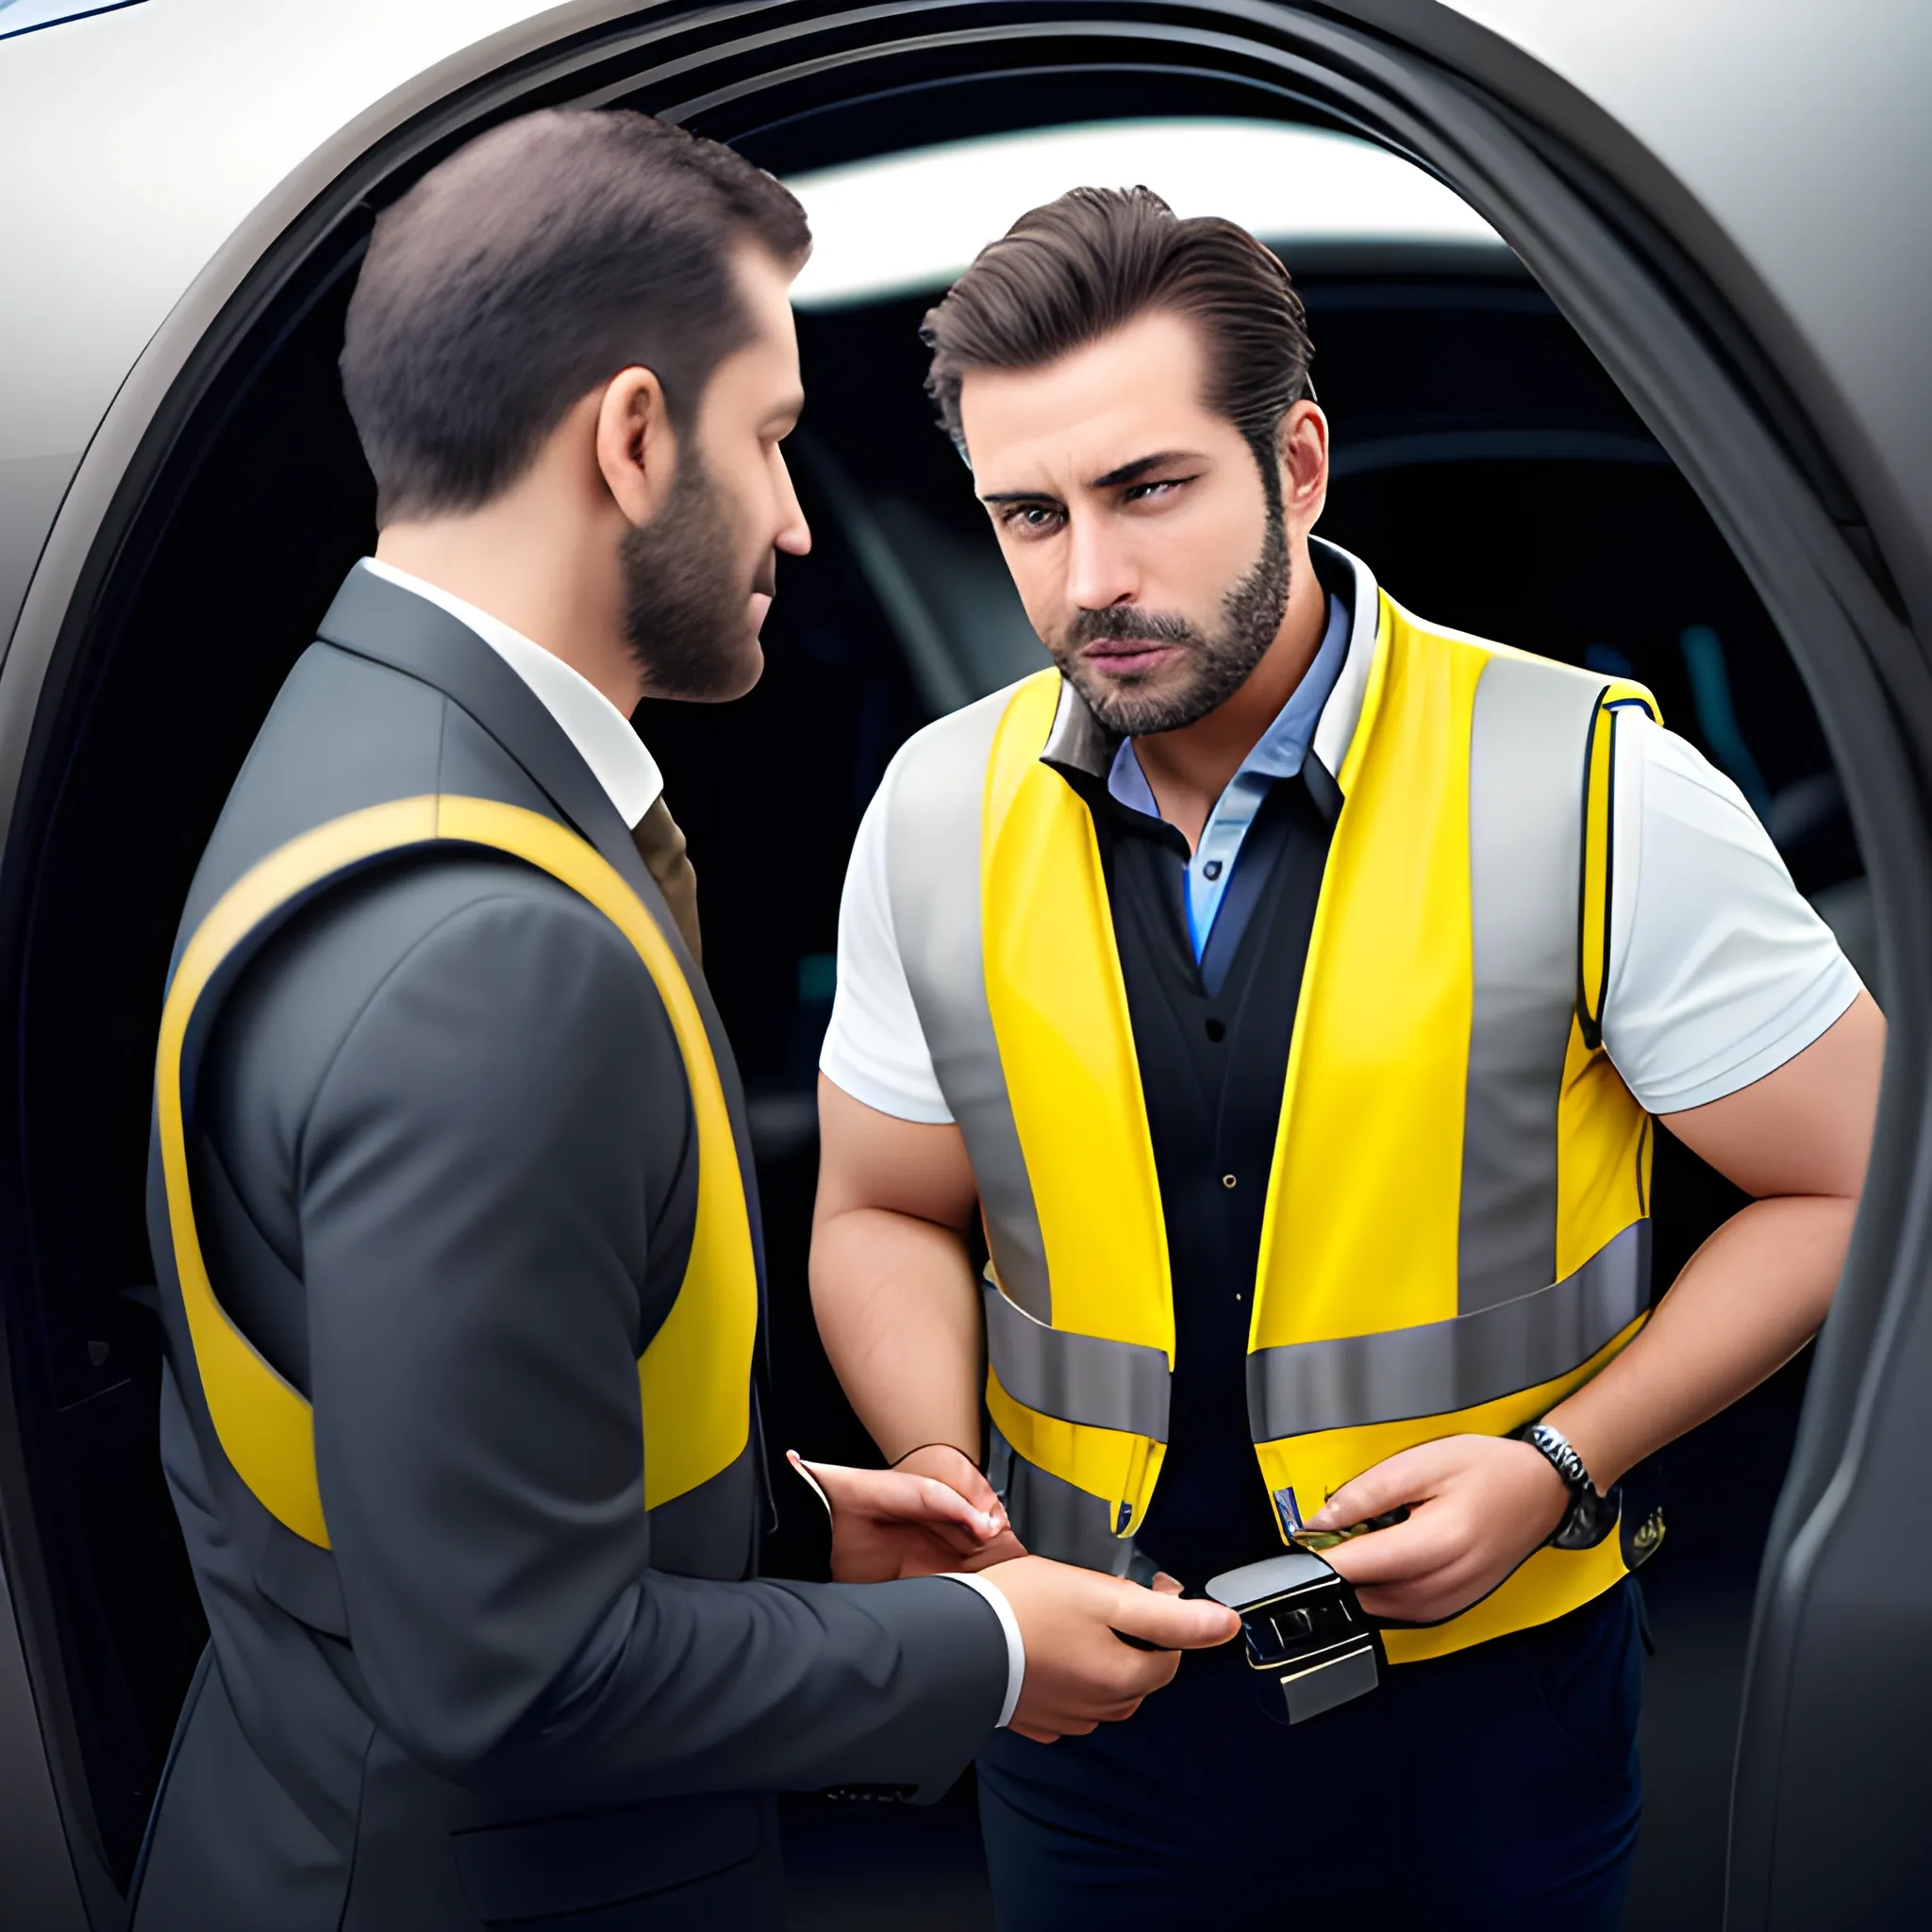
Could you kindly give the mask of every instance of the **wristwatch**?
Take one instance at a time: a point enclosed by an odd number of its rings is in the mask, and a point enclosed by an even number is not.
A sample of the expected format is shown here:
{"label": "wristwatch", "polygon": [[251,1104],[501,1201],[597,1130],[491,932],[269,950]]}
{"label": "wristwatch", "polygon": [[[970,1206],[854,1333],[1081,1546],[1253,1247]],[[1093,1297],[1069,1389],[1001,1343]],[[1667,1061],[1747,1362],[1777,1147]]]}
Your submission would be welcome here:
{"label": "wristwatch", "polygon": [[1607,1494],[1596,1491],[1583,1459],[1562,1432],[1546,1421],[1537,1421],[1513,1433],[1543,1456],[1562,1480],[1571,1497],[1570,1507],[1548,1541],[1551,1546],[1571,1551],[1591,1548],[1601,1542],[1617,1524],[1622,1496],[1614,1484]]}

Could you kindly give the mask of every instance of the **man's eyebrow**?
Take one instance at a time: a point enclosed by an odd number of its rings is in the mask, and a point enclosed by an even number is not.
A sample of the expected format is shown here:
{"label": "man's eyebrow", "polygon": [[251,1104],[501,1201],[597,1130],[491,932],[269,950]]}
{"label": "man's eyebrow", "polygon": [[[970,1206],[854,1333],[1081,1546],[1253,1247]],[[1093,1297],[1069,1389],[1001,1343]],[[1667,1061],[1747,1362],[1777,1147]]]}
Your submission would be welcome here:
{"label": "man's eyebrow", "polygon": [[1089,487],[1098,491],[1133,484],[1151,471],[1176,463],[1191,463],[1203,460],[1197,454],[1181,451],[1163,451],[1130,461],[1092,480]]}
{"label": "man's eyebrow", "polygon": [[[1184,451],[1162,451],[1135,459],[1093,479],[1088,487],[1098,491],[1130,485],[1150,472],[1174,464],[1198,463],[1206,459],[1197,454]],[[1058,503],[1058,499],[1046,490],[982,493],[978,500],[988,505],[1032,503]]]}

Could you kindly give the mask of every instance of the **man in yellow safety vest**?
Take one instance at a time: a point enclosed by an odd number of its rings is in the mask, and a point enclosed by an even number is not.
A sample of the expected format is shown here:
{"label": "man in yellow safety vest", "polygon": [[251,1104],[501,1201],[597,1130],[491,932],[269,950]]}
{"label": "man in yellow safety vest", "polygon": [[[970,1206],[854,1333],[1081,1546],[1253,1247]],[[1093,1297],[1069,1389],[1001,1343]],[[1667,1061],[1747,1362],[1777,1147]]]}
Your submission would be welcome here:
{"label": "man in yellow safety vest", "polygon": [[[824,1053],[814,1298],[834,1365],[885,1455],[979,1496],[990,1480],[1027,1550],[1288,1607],[1245,1643],[1187,1660],[1174,1690],[1132,1721],[1047,1753],[1008,1734],[981,1751],[982,1816],[1003,1928],[1202,1922],[1209,1911],[1310,1901],[1310,1870],[1358,1924],[1614,1926],[1638,1822],[1636,1608],[1627,1576],[1661,1531],[1623,1478],[1647,1455],[1741,1395],[1805,1343],[1828,1308],[1862,1182],[1882,1058],[1883,1020],[1736,790],[1660,724],[1648,691],[1429,625],[1396,605],[1359,560],[1311,537],[1328,485],[1328,427],[1311,394],[1303,308],[1277,260],[1232,224],[1175,218],[1154,194],[1081,190],[1034,212],[984,252],[928,318],[932,389],[1053,667],[928,727],[895,758],[858,838],[841,912],[839,992]],[[1648,1271],[1653,1119],[1756,1198],[1706,1243],[1653,1314]],[[1320,1606],[1294,1608],[1287,1578],[1325,1578]],[[1347,1638],[1304,1669],[1308,1631]],[[975,1216],[991,1255],[982,1281],[969,1253]]]}

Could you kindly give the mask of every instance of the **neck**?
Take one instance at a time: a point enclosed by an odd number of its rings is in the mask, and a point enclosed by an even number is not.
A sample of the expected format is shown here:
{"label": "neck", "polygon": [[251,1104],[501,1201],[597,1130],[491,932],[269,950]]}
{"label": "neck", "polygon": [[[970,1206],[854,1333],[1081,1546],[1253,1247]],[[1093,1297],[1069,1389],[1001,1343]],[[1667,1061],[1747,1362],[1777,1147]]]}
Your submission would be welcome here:
{"label": "neck", "polygon": [[623,636],[621,575],[612,540],[600,529],[558,517],[545,500],[521,501],[526,492],[514,490],[481,509],[459,516],[391,523],[380,531],[375,558],[462,599],[553,654],[580,674],[628,717],[643,696],[643,677]]}
{"label": "neck", "polygon": [[1326,625],[1326,595],[1314,572],[1305,538],[1292,551],[1290,604],[1272,644],[1241,687],[1216,709],[1181,729],[1136,738],[1135,751],[1163,818],[1181,831],[1192,849],[1217,799],[1296,690],[1318,652]]}

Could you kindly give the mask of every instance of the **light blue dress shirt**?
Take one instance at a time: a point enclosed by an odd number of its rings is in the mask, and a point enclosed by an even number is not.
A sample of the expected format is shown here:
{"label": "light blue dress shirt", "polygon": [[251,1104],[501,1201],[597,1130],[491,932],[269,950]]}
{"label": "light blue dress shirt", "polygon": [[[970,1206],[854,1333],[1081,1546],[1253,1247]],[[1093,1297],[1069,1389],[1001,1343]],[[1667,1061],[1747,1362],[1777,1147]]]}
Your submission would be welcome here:
{"label": "light blue dress shirt", "polygon": [[[1186,872],[1186,906],[1189,934],[1196,962],[1201,961],[1248,829],[1273,784],[1299,774],[1324,708],[1341,672],[1348,646],[1349,613],[1337,597],[1328,597],[1326,628],[1317,652],[1291,696],[1248,755],[1213,807]],[[1161,814],[1129,738],[1120,744],[1108,774],[1108,791],[1119,803],[1155,818]]]}

